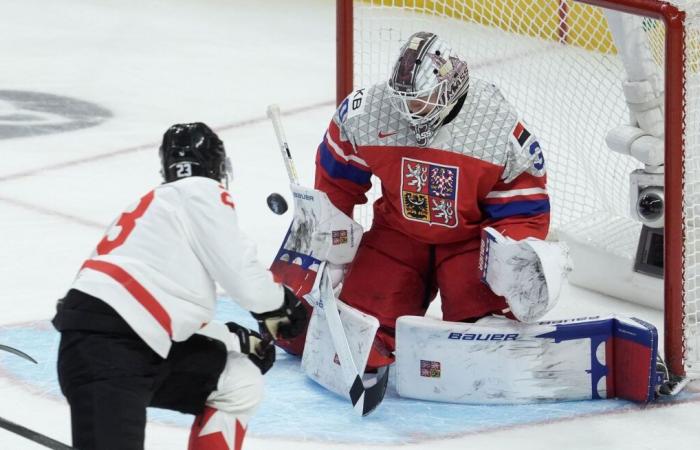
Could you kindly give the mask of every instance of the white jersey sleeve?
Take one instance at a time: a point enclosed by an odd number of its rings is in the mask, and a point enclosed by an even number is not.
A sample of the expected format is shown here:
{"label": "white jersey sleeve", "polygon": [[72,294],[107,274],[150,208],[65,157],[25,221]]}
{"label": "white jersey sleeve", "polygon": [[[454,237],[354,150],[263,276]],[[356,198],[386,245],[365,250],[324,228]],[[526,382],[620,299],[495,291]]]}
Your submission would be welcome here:
{"label": "white jersey sleeve", "polygon": [[282,286],[273,281],[271,273],[257,261],[254,245],[240,230],[233,202],[229,193],[215,181],[204,177],[191,177],[159,186],[132,205],[118,217],[79,272],[72,287],[100,299],[115,309],[143,340],[163,357],[167,355],[173,342],[184,341],[211,323],[217,301],[215,281],[219,283],[235,301],[248,310],[262,312],[280,308],[285,295]]}
{"label": "white jersey sleeve", "polygon": [[240,228],[233,200],[229,192],[221,186],[207,183],[205,190],[188,190],[180,192],[183,196],[185,220],[190,232],[189,238],[195,252],[209,273],[237,303],[247,310],[255,312],[264,312],[280,308],[283,302],[284,294],[282,286],[274,282],[270,271],[263,267],[257,258],[256,246]]}

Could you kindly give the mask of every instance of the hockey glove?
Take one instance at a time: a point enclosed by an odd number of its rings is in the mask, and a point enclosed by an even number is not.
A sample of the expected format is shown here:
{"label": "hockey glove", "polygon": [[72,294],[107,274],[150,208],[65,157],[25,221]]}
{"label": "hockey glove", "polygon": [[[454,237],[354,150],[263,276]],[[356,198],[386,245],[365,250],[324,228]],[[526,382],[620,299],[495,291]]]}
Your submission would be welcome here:
{"label": "hockey glove", "polygon": [[512,313],[519,321],[530,323],[537,321],[555,306],[561,291],[562,284],[571,269],[568,253],[568,247],[561,243],[544,241],[532,238],[516,241],[503,235],[494,229],[487,227],[482,230],[482,242],[479,265],[483,282],[487,284],[494,293],[504,297]]}
{"label": "hockey glove", "polygon": [[283,305],[279,309],[262,313],[250,313],[258,322],[261,334],[268,339],[276,340],[281,338],[286,339],[294,338],[303,332],[307,323],[307,315],[306,310],[301,301],[285,286],[285,295]]}
{"label": "hockey glove", "polygon": [[226,325],[231,333],[236,334],[240,343],[241,353],[247,355],[250,361],[258,367],[263,375],[269,371],[275,362],[275,349],[270,340],[264,338],[258,333],[242,326],[234,322],[227,322]]}

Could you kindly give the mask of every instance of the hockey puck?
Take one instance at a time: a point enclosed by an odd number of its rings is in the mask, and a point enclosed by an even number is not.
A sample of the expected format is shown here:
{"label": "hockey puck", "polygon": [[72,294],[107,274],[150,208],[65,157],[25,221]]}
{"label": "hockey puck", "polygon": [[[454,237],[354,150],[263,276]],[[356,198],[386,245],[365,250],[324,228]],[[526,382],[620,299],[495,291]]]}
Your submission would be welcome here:
{"label": "hockey puck", "polygon": [[278,215],[282,215],[288,210],[288,206],[287,202],[283,196],[277,193],[272,193],[267,197],[266,201],[269,208],[272,212]]}

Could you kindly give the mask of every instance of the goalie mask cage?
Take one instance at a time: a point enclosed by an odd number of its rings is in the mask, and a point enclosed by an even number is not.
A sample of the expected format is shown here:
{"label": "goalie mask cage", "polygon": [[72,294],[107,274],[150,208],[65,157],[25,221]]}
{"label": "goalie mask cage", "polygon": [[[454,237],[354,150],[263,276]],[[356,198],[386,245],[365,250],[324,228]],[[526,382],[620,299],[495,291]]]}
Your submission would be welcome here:
{"label": "goalie mask cage", "polygon": [[[539,137],[547,163],[552,222],[550,238],[566,240],[571,247],[575,265],[572,282],[633,301],[646,297],[664,311],[664,351],[673,374],[700,377],[700,1],[696,0],[426,0],[337,0],[337,102],[357,88],[387,81],[400,46],[412,32],[423,30],[436,32],[458,50],[469,63],[471,76],[495,83]],[[641,225],[630,216],[630,172],[644,166],[632,157],[610,151],[604,137],[613,128],[630,123],[631,116],[622,87],[628,75],[609,28],[609,14],[639,22],[638,30],[653,71],[647,75],[658,85],[663,129],[656,134],[664,141],[664,258],[663,281],[632,272]],[[354,213],[366,229],[371,219],[371,208],[365,205]],[[602,256],[613,262],[607,265],[587,262]],[[370,204],[378,195],[377,182],[369,194]],[[604,283],[605,275],[615,278]]]}

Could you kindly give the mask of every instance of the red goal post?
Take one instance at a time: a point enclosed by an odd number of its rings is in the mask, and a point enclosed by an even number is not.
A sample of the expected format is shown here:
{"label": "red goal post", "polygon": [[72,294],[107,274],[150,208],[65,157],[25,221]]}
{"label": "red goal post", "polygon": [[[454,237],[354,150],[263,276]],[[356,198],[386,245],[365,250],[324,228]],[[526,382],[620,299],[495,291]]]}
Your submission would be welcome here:
{"label": "red goal post", "polygon": [[[638,236],[641,225],[629,222],[629,172],[641,165],[605,149],[604,136],[610,128],[630,121],[621,88],[626,75],[607,27],[604,9],[640,17],[648,37],[650,52],[658,65],[663,88],[664,195],[665,199],[663,281],[659,281],[658,296],[642,274],[626,274],[610,283],[613,296],[627,289],[631,296],[651,297],[647,304],[659,297],[658,307],[664,309],[664,345],[666,358],[674,374],[700,375],[700,184],[700,2],[684,0],[337,0],[337,99],[338,103],[354,89],[386,80],[400,42],[421,27],[446,35],[463,53],[474,72],[499,86],[534,128],[543,143],[545,157],[549,157],[550,188],[553,204],[552,212],[556,238],[576,236],[575,241],[593,245],[596,254],[611,252],[614,264],[629,259],[631,243],[619,244],[631,236]],[[575,117],[577,126],[555,120],[546,112],[548,104],[573,103],[570,111],[557,106],[557,117]],[[590,161],[579,163],[583,142]],[[490,51],[484,52],[473,43],[479,40]],[[519,72],[520,84],[506,73]],[[521,65],[505,65],[519,58]],[[537,82],[551,74],[546,84]],[[591,174],[601,179],[586,180]],[[494,61],[505,62],[500,69]]]}

